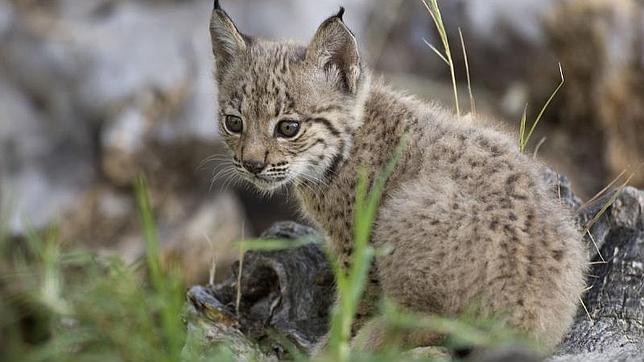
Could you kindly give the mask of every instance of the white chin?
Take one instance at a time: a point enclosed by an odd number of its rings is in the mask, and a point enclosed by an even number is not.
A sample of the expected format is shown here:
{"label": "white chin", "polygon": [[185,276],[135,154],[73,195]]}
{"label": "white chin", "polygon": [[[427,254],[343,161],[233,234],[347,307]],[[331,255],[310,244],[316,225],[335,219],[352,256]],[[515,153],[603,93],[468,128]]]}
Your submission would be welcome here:
{"label": "white chin", "polygon": [[269,191],[274,190],[285,184],[288,180],[276,181],[270,181],[253,176],[252,176],[248,178],[249,183],[250,182],[256,187],[260,190],[265,191]]}

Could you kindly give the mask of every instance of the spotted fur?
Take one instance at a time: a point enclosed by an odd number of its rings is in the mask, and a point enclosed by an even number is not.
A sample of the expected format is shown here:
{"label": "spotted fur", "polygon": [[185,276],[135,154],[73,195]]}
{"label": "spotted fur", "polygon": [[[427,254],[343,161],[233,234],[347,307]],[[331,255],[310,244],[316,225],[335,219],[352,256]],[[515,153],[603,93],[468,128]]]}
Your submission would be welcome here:
{"label": "spotted fur", "polygon": [[[481,317],[495,316],[538,340],[546,348],[552,348],[560,341],[572,321],[584,284],[585,250],[569,211],[550,195],[538,174],[539,164],[520,153],[515,143],[506,135],[477,121],[463,121],[437,106],[402,95],[373,77],[361,62],[355,38],[341,19],[341,13],[324,21],[308,45],[263,40],[241,34],[223,10],[214,9],[211,28],[218,86],[220,131],[230,150],[238,173],[260,189],[271,190],[281,186],[293,188],[304,212],[327,236],[340,263],[348,266],[352,251],[353,204],[357,170],[366,165],[372,178],[391,158],[403,135],[409,135],[408,143],[385,189],[370,241],[377,247],[389,246],[391,253],[376,257],[355,325],[356,341],[366,348],[379,348],[386,342],[380,322],[374,317],[376,301],[384,295],[408,310],[452,316],[476,306]],[[300,132],[292,138],[276,137],[275,127],[282,120],[300,121]],[[440,337],[430,333],[410,333],[404,341],[411,346],[436,344]],[[226,130],[225,118],[231,115],[242,118],[245,129],[237,135]],[[249,172],[243,165],[250,159],[264,166],[259,173]]]}

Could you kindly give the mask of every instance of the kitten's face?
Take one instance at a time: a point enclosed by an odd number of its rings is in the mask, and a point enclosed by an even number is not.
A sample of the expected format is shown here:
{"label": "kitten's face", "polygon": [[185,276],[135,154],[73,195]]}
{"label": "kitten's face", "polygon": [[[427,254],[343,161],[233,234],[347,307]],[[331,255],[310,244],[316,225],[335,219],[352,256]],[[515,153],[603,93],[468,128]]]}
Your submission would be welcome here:
{"label": "kitten's face", "polygon": [[[218,86],[219,116],[219,131],[231,151],[234,167],[241,176],[262,190],[271,190],[290,183],[311,183],[324,182],[345,158],[351,145],[351,132],[358,127],[356,112],[359,76],[359,68],[350,70],[348,62],[358,61],[357,52],[348,54],[346,38],[355,46],[355,40],[338,17],[332,17],[325,22],[309,47],[283,42],[277,43],[253,39],[239,33],[230,19],[222,10],[214,9],[211,31],[217,68],[216,75]],[[327,49],[330,40],[336,48],[339,44],[343,49]],[[335,54],[342,57],[337,64]]]}

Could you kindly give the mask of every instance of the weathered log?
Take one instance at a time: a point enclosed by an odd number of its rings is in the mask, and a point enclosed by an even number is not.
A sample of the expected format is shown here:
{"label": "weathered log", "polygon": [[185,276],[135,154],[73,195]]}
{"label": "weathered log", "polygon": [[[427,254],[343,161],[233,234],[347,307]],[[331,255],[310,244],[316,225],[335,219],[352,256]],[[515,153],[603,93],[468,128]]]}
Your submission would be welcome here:
{"label": "weathered log", "polygon": [[[274,225],[261,236],[265,239],[277,239],[296,240],[308,237],[310,243],[295,248],[276,251],[249,251],[244,254],[239,292],[239,302],[237,306],[239,261],[232,268],[232,275],[223,283],[212,286],[194,286],[188,292],[188,323],[193,332],[199,331],[209,337],[202,341],[210,345],[223,342],[233,344],[235,352],[245,355],[260,351],[263,360],[286,357],[289,348],[294,348],[305,353],[309,352],[317,341],[328,330],[328,312],[334,298],[333,276],[320,245],[324,240],[314,229],[292,222],[282,222]],[[226,316],[220,323],[221,315]],[[224,323],[226,328],[217,325]]]}
{"label": "weathered log", "polygon": [[583,300],[589,314],[582,309],[578,315],[575,324],[560,347],[559,355],[551,359],[555,361],[644,361],[644,192],[633,188],[625,188],[613,205],[592,229],[596,243],[601,246],[600,251],[593,259],[588,278],[589,289]]}

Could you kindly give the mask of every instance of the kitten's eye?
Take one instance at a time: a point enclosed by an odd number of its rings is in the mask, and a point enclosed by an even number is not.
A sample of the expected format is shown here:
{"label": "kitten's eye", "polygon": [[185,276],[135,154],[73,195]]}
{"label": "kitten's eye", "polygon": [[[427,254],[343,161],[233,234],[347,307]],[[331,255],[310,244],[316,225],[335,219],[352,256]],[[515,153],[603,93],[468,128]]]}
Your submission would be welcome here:
{"label": "kitten's eye", "polygon": [[276,128],[276,132],[278,136],[283,137],[290,138],[295,136],[298,132],[300,128],[300,123],[297,121],[289,120],[285,120],[278,123]]}
{"label": "kitten's eye", "polygon": [[232,133],[241,133],[243,129],[243,122],[241,118],[236,116],[230,115],[226,115],[225,122],[225,126],[228,131]]}

